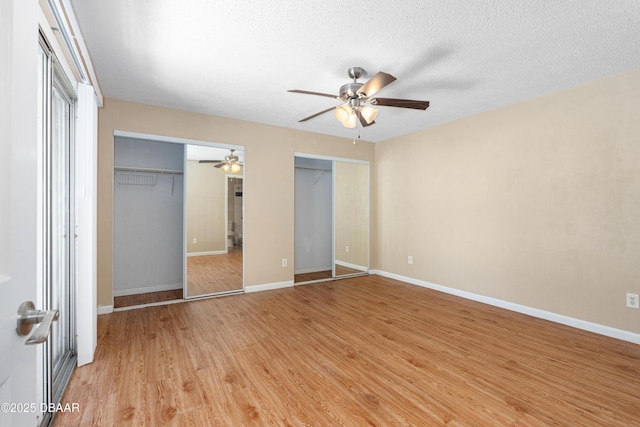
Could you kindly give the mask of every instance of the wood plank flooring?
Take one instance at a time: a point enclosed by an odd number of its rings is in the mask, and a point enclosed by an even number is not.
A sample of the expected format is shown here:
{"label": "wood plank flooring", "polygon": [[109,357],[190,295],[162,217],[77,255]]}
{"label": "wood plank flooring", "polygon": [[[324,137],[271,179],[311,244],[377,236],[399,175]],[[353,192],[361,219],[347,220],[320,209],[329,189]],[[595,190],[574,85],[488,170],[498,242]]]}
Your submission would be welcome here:
{"label": "wood plank flooring", "polygon": [[80,404],[80,413],[59,413],[54,426],[255,426],[274,425],[359,426],[363,425],[470,426],[630,426],[640,423],[640,346],[559,325],[377,276],[366,276],[304,286],[119,312],[98,317],[98,345],[94,363],[75,370],[62,402]]}
{"label": "wood plank flooring", "polygon": [[[227,254],[187,257],[188,296],[202,295],[239,290],[243,288],[242,254],[242,246],[233,246]],[[167,291],[154,292],[114,297],[114,308],[131,307],[131,306],[183,299],[183,289]]]}
{"label": "wood plank flooring", "polygon": [[[294,275],[294,283],[301,283],[320,280],[327,280],[332,278],[332,270],[327,270],[323,271],[314,272],[306,273],[300,273]],[[350,268],[344,266],[336,265],[336,274],[339,278],[339,276],[363,273],[363,271]]]}
{"label": "wood plank flooring", "polygon": [[241,246],[236,246],[229,248],[228,254],[187,257],[188,296],[202,295],[243,289],[243,276],[242,265],[243,255]]}
{"label": "wood plank flooring", "polygon": [[139,294],[130,295],[114,297],[114,308],[131,307],[131,306],[154,303],[159,302],[163,302],[183,299],[183,289],[177,289],[175,290],[163,291]]}

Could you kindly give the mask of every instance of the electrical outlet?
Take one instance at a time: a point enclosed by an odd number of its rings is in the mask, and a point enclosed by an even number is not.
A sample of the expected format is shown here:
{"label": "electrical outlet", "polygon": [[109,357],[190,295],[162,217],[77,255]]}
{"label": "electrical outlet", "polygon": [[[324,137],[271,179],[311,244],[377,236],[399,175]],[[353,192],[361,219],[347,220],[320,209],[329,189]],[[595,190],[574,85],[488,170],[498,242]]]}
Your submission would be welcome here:
{"label": "electrical outlet", "polygon": [[194,243],[192,244],[197,244],[197,238],[193,238],[192,242]]}
{"label": "electrical outlet", "polygon": [[345,250],[346,253],[349,253],[349,245],[346,245]]}
{"label": "electrical outlet", "polygon": [[286,268],[288,264],[287,259],[288,258],[283,258],[282,261],[282,265],[283,269],[285,266]]}
{"label": "electrical outlet", "polygon": [[413,258],[412,256],[408,256],[408,258],[407,260],[408,264],[411,264],[409,265],[413,264]]}
{"label": "electrical outlet", "polygon": [[626,306],[630,308],[640,309],[640,303],[639,294],[627,293],[626,296]]}

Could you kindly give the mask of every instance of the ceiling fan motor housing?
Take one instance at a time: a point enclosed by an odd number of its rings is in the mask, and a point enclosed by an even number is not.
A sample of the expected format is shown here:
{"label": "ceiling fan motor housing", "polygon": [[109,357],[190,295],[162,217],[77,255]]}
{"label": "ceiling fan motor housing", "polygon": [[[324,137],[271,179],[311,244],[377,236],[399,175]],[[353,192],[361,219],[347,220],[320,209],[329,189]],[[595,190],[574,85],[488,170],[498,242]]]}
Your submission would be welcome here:
{"label": "ceiling fan motor housing", "polygon": [[354,79],[354,81],[364,75],[364,69],[361,67],[352,67],[347,70],[347,71],[350,78]]}
{"label": "ceiling fan motor housing", "polygon": [[357,92],[358,89],[363,86],[363,83],[352,82],[341,86],[339,94],[340,99],[346,102],[350,99],[355,98],[359,98],[359,94]]}

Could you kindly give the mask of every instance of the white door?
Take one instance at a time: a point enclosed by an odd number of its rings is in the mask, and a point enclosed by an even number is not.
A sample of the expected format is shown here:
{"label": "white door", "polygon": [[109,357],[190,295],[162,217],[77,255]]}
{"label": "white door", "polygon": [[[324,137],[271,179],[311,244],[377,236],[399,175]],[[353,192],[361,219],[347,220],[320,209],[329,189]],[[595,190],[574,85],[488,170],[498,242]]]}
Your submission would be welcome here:
{"label": "white door", "polygon": [[34,426],[38,424],[37,415],[40,408],[37,400],[36,367],[36,345],[25,345],[26,337],[19,337],[16,331],[17,309],[23,301],[35,301],[40,261],[38,257],[38,168],[36,84],[37,33],[28,38],[22,29],[24,24],[30,25],[30,16],[36,16],[34,12],[35,2],[0,0],[0,97],[0,406],[0,426]]}

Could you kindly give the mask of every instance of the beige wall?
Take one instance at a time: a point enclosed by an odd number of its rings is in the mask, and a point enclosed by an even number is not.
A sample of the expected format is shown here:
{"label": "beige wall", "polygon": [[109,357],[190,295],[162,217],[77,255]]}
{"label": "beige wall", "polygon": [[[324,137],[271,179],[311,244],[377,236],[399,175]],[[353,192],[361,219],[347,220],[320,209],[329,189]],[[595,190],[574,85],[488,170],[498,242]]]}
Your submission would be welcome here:
{"label": "beige wall", "polygon": [[[640,104],[640,70],[583,86],[376,144],[376,217],[385,219],[375,225],[377,266],[380,270],[638,333],[640,329],[640,310],[625,308],[625,292],[640,292]],[[406,263],[409,255],[413,256],[413,266]]]}
{"label": "beige wall", "polygon": [[[293,280],[293,152],[301,152],[371,161],[372,201],[371,268],[499,299],[637,333],[640,332],[640,310],[625,308],[625,292],[640,292],[640,151],[640,70],[372,145],[299,131],[109,99],[99,115],[98,305],[112,305],[113,130],[122,130],[246,146],[245,231],[246,286]],[[280,267],[284,257],[289,259],[289,268]],[[413,256],[414,265],[407,265],[407,255]]]}
{"label": "beige wall", "polygon": [[[225,172],[209,163],[200,163],[196,160],[188,160],[187,165],[186,193],[187,215],[187,253],[220,252],[227,250],[227,242],[225,216],[226,177]],[[197,239],[197,243],[193,243],[193,239]]]}
{"label": "beige wall", "polygon": [[[245,212],[244,227],[245,287],[293,280],[294,250],[293,226],[294,204],[294,152],[301,152],[362,160],[374,163],[374,144],[359,141],[354,145],[351,140],[242,121],[110,99],[105,99],[104,108],[99,110],[98,190],[98,306],[112,305],[113,269],[113,132],[117,130],[246,146],[244,193]],[[281,258],[288,258],[288,268],[281,268]]]}

